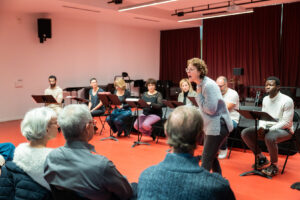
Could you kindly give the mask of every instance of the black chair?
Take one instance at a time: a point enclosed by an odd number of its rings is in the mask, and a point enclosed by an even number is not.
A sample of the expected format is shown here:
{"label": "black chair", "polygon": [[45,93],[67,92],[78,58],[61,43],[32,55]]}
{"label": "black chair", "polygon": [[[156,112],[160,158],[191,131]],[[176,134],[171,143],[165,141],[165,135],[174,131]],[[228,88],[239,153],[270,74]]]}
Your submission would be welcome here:
{"label": "black chair", "polygon": [[[298,153],[300,149],[299,147],[300,137],[300,128],[299,130],[300,119],[299,115],[295,110],[293,119],[294,131],[294,135],[293,133],[292,138],[286,141],[283,141],[289,143],[287,150],[287,154],[286,157],[281,174],[283,174],[289,157],[291,154],[292,153]],[[286,148],[282,148],[280,149],[284,149]]]}
{"label": "black chair", "polygon": [[[101,125],[100,134],[101,135],[103,130],[105,130],[105,125],[106,119],[110,114],[107,113],[107,108],[106,111],[104,113],[100,114],[95,114],[91,115],[94,117],[98,117]],[[105,120],[102,120],[101,117],[105,117]]]}
{"label": "black chair", "polygon": [[164,129],[164,125],[166,121],[166,119],[162,119],[152,125],[152,135],[155,141],[155,137],[156,139],[156,143],[158,143],[159,137],[165,137]]}
{"label": "black chair", "polygon": [[51,185],[50,183],[50,186],[52,194],[54,200],[88,200],[90,199],[81,196],[76,192],[59,186]]}
{"label": "black chair", "polygon": [[125,125],[125,129],[124,132],[128,133],[127,136],[129,137],[131,133],[133,130],[134,123],[137,118],[136,115],[132,115],[130,116],[125,118],[124,121]]}
{"label": "black chair", "polygon": [[229,159],[231,154],[232,148],[233,147],[235,142],[239,142],[241,143],[245,153],[247,147],[246,146],[244,142],[241,137],[241,132],[243,129],[254,125],[254,121],[244,118],[246,117],[240,116],[238,124],[236,128],[232,131],[228,137],[228,141],[232,141],[231,142],[229,149],[229,152],[227,158]]}

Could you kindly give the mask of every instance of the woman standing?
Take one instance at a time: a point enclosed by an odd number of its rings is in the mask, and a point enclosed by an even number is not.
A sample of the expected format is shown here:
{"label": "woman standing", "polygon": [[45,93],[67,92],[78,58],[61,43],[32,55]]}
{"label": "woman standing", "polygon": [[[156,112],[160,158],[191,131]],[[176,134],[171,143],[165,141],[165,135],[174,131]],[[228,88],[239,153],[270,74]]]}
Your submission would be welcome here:
{"label": "woman standing", "polygon": [[111,128],[114,133],[118,132],[118,136],[120,136],[124,130],[124,136],[126,136],[130,133],[126,132],[125,125],[126,125],[125,120],[126,119],[132,115],[132,112],[128,104],[126,104],[125,100],[130,97],[130,92],[126,89],[126,85],[125,81],[121,78],[117,78],[114,82],[115,91],[114,93],[118,98],[122,104],[120,108],[115,108],[111,114],[111,115],[107,117],[107,121]]}
{"label": "woman standing", "polygon": [[204,130],[205,134],[204,139],[204,147],[202,155],[202,166],[209,171],[212,169],[213,172],[217,172],[222,174],[221,168],[217,157],[218,151],[220,146],[227,137],[232,130],[233,126],[228,110],[224,101],[222,95],[218,86],[213,80],[206,76],[207,74],[207,67],[204,61],[198,58],[193,58],[187,61],[187,66],[186,70],[189,80],[197,84],[197,95],[196,100],[197,102],[204,121]]}
{"label": "woman standing", "polygon": [[185,78],[181,80],[179,84],[181,89],[181,92],[178,96],[178,102],[183,102],[184,105],[193,105],[191,101],[190,101],[188,97],[196,97],[197,95],[198,94],[194,91],[190,82],[187,78]]}

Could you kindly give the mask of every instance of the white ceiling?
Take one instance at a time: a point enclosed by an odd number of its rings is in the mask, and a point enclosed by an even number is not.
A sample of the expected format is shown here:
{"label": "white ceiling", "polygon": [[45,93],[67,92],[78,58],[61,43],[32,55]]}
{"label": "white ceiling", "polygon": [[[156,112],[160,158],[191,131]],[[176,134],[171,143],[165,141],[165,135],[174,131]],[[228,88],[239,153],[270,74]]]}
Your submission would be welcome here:
{"label": "white ceiling", "polygon": [[[178,0],[174,2],[171,2],[150,7],[141,8],[124,12],[118,12],[119,8],[147,2],[154,0],[123,0],[123,3],[117,5],[113,3],[108,4],[109,0],[0,0],[0,11],[9,12],[19,12],[39,15],[56,16],[62,16],[70,18],[103,21],[110,23],[114,23],[141,27],[145,27],[162,30],[182,28],[197,26],[201,26],[201,21],[197,21],[186,23],[178,23],[177,21],[181,19],[196,17],[200,17],[200,14],[225,10],[225,8],[212,10],[203,12],[198,12],[187,14],[184,17],[172,16],[175,12],[176,9],[183,9],[186,11],[192,7],[201,8],[198,6],[203,6],[203,8],[209,4],[217,6],[217,5],[223,5],[228,4],[228,1],[220,0]],[[265,2],[246,5],[242,7],[248,8],[291,2],[296,0],[271,0]],[[252,0],[235,0],[236,3],[248,2]]]}

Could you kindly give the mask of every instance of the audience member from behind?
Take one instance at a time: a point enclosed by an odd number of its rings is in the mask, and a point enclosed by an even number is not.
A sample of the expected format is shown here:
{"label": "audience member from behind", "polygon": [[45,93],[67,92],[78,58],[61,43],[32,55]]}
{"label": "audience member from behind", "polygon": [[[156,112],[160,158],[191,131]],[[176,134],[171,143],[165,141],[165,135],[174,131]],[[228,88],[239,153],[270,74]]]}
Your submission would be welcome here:
{"label": "audience member from behind", "polygon": [[95,152],[94,146],[88,143],[94,137],[94,121],[87,106],[82,104],[73,104],[65,107],[58,118],[58,122],[66,140],[65,146],[53,150],[48,156],[46,160],[44,169],[45,173],[45,178],[50,185],[55,186],[61,189],[71,190],[75,192],[80,196],[93,200],[94,199],[129,199],[132,195],[132,189],[126,178],[118,171],[112,162],[105,157],[100,155]]}
{"label": "audience member from behind", "polygon": [[[228,82],[226,77],[222,76],[221,76],[217,78],[216,82],[219,87],[228,110],[233,123],[233,127],[236,128],[239,121],[240,116],[237,110],[239,110],[239,97],[238,93],[234,90],[228,87]],[[226,158],[227,154],[227,149],[228,151],[227,144],[227,139],[226,139],[220,148],[218,159],[222,159]]]}
{"label": "audience member from behind", "polygon": [[54,110],[56,113],[58,115],[62,109],[63,94],[63,90],[58,86],[56,85],[57,81],[57,80],[56,76],[52,75],[51,74],[48,78],[49,83],[50,85],[44,92],[45,95],[52,95],[55,99],[58,102],[56,103],[50,104],[46,104],[46,106]]}
{"label": "audience member from behind", "polygon": [[163,161],[157,165],[150,167],[143,171],[139,178],[138,189],[138,199],[146,200],[149,199],[162,199],[179,200],[183,199],[188,200],[207,200],[211,199],[218,200],[230,200],[235,198],[228,181],[223,178],[219,173],[210,173],[205,169],[199,166],[199,159],[193,155],[197,145],[197,141],[203,136],[203,120],[199,111],[195,107],[189,106],[180,106],[173,111],[165,124],[165,131],[168,138],[167,142],[172,148],[174,153],[168,153]]}
{"label": "audience member from behind", "polygon": [[13,161],[8,161],[2,169],[2,174],[0,178],[0,199],[34,199],[38,200],[43,199],[48,199],[51,197],[50,188],[44,177],[44,173],[43,169],[46,156],[53,150],[46,147],[48,140],[55,137],[57,134],[58,130],[56,114],[52,109],[45,107],[32,109],[31,111],[27,112],[21,124],[21,131],[23,135],[30,143],[22,143],[15,149]]}
{"label": "audience member from behind", "polygon": [[179,84],[181,89],[181,93],[178,96],[178,102],[183,102],[184,105],[193,105],[193,104],[189,99],[188,97],[196,97],[197,95],[198,94],[194,91],[190,82],[187,78],[185,78],[181,80]]}
{"label": "audience member from behind", "polygon": [[[294,105],[293,100],[288,96],[280,93],[280,80],[276,77],[270,77],[267,78],[265,85],[265,90],[268,96],[264,97],[262,104],[262,111],[267,113],[275,119],[279,121],[275,122],[259,120],[258,139],[260,140],[264,140],[270,155],[271,163],[268,167],[264,168],[264,166],[269,164],[268,160],[262,153],[261,149],[258,146],[256,149],[256,136],[255,127],[250,127],[243,130],[241,134],[242,139],[253,152],[256,156],[256,166],[258,170],[262,169],[262,172],[267,175],[272,176],[276,175],[278,172],[277,161],[278,163],[278,143],[282,142],[291,138],[294,133],[293,127]],[[253,163],[252,168],[256,167]]]}
{"label": "audience member from behind", "polygon": [[125,120],[128,120],[132,113],[131,109],[127,103],[126,105],[125,99],[130,97],[130,92],[126,89],[126,85],[125,81],[121,78],[117,78],[114,82],[115,91],[114,93],[118,98],[122,104],[119,108],[115,108],[111,114],[112,115],[108,116],[106,120],[114,133],[118,132],[118,136],[120,136],[124,130],[124,134],[126,137],[129,133],[125,128],[126,122],[125,124]]}

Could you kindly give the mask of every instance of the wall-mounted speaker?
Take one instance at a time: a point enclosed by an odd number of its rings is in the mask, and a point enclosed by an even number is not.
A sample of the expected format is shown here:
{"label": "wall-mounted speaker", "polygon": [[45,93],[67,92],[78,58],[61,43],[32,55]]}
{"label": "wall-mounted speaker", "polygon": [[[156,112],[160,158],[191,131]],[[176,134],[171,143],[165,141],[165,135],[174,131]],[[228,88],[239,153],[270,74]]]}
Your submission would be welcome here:
{"label": "wall-mounted speaker", "polygon": [[233,75],[239,76],[244,74],[244,69],[242,68],[233,68]]}
{"label": "wall-mounted speaker", "polygon": [[50,38],[52,37],[51,28],[51,19],[43,18],[39,18],[38,20],[37,18],[38,30],[38,36],[40,39],[40,43],[42,43],[47,39],[45,38]]}

